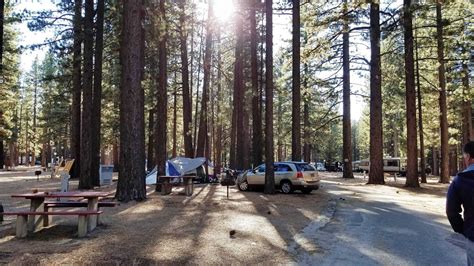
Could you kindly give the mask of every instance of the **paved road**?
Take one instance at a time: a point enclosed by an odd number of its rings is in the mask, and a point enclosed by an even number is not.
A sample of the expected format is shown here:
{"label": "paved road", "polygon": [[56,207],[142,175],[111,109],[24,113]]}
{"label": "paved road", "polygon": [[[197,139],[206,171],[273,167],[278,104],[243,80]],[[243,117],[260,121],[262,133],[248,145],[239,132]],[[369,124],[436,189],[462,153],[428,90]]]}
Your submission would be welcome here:
{"label": "paved road", "polygon": [[[424,195],[420,196],[393,188],[369,186],[341,186],[341,184],[326,182],[323,186],[323,192],[333,194],[333,199],[321,219],[312,223],[300,234],[295,237],[295,241],[290,249],[294,254],[300,264],[317,265],[466,265],[465,253],[463,249],[448,242],[447,238],[453,235],[450,227],[443,213],[444,205],[444,197],[437,195]],[[367,187],[371,190],[379,192],[366,193]]]}

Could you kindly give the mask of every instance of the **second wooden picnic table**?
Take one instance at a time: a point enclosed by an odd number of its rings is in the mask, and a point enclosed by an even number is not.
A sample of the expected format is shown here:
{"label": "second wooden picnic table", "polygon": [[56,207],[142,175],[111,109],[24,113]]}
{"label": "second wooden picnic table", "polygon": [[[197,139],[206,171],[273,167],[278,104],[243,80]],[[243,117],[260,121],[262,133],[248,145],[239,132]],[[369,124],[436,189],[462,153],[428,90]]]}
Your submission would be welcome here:
{"label": "second wooden picnic table", "polygon": [[[98,202],[100,197],[105,197],[109,194],[108,192],[90,191],[71,191],[67,192],[40,192],[34,193],[14,194],[10,197],[17,198],[24,198],[30,200],[30,212],[39,212],[43,211],[44,207],[44,202],[46,198],[55,198],[59,199],[64,198],[82,198],[87,199],[87,211],[98,211]],[[41,227],[44,219],[48,219],[47,215],[38,216],[36,215],[28,215],[28,231],[33,232]],[[88,231],[92,231],[97,225],[97,216],[93,215],[88,217],[87,226]]]}

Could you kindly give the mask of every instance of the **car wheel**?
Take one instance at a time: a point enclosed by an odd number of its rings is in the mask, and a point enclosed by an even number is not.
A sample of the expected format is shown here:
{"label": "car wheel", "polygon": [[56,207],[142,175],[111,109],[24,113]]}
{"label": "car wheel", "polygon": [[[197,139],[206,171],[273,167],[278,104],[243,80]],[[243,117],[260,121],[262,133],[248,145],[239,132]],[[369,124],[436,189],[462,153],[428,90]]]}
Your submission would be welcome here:
{"label": "car wheel", "polygon": [[249,190],[249,186],[247,181],[244,181],[238,184],[238,186],[239,190],[242,191],[247,191]]}
{"label": "car wheel", "polygon": [[312,190],[311,188],[305,188],[301,189],[301,192],[304,194],[309,194],[313,191]]}
{"label": "car wheel", "polygon": [[289,194],[293,192],[293,187],[291,183],[292,182],[286,181],[282,181],[281,184],[281,188],[280,186],[281,191],[285,194]]}

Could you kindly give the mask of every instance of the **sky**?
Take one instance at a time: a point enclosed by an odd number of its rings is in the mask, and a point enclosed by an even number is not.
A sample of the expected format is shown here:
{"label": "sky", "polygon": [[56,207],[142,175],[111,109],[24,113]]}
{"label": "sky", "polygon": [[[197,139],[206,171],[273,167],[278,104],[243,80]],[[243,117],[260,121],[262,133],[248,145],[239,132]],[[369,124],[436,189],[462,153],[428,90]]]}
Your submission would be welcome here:
{"label": "sky", "polygon": [[[274,55],[284,44],[283,40],[291,38],[291,15],[280,15],[274,14]],[[45,42],[48,38],[52,38],[54,34],[52,30],[40,32],[32,32],[28,29],[26,21],[17,25],[20,33],[20,44],[26,46]],[[56,10],[55,0],[17,0],[17,4],[14,9],[15,12],[20,12],[26,9],[29,11]],[[21,54],[20,65],[22,72],[26,72],[30,70],[32,65],[33,60],[37,57],[41,61],[46,53],[48,47],[44,47],[33,51],[27,50]],[[232,18],[232,14],[234,10],[232,3],[233,0],[216,0],[215,15],[221,20],[228,18]],[[361,117],[362,111],[365,105],[363,99],[359,96],[351,95],[351,120],[357,120]],[[368,84],[367,80],[361,78],[354,73],[351,73],[351,87],[360,90],[360,87],[367,88]],[[370,55],[370,52],[362,48],[361,53],[366,57]],[[338,112],[342,113],[342,104]]]}
{"label": "sky", "polygon": [[[27,46],[41,43],[45,42],[45,40],[54,36],[53,32],[51,30],[43,32],[32,32],[28,29],[26,21],[16,25],[20,33],[20,39],[19,41],[20,45]],[[17,4],[14,8],[14,12],[20,12],[24,10],[32,11],[51,10],[57,9],[53,1],[45,0],[17,0]],[[43,59],[48,47],[44,47],[41,49],[33,50],[26,50],[21,54],[20,61],[20,67],[23,72],[30,71],[33,61],[37,56],[39,60]]]}

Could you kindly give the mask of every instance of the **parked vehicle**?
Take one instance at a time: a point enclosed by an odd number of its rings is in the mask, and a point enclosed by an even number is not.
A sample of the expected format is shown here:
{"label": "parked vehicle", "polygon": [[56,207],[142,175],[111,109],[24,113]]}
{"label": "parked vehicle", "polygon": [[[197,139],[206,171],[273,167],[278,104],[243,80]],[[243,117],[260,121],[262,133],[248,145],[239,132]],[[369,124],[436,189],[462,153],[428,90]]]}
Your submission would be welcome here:
{"label": "parked vehicle", "polygon": [[361,168],[360,167],[361,161],[353,161],[352,164],[352,168],[353,172],[362,172]]}
{"label": "parked vehicle", "polygon": [[[392,158],[384,158],[383,161],[383,171],[389,173],[396,173],[401,175],[405,175],[406,173],[407,158],[404,158],[394,157]],[[359,168],[363,171],[369,172],[370,168],[370,164],[369,159],[365,159],[367,160],[361,160],[359,166]],[[418,159],[418,172],[421,172],[420,163],[420,159]],[[425,170],[427,174],[428,173],[432,171],[431,170],[428,166]]]}
{"label": "parked vehicle", "polygon": [[[275,187],[286,194],[292,193],[295,190],[299,190],[303,193],[308,194],[313,190],[317,190],[319,188],[320,178],[315,168],[307,162],[274,162],[275,180]],[[245,191],[255,187],[263,187],[265,183],[265,163],[253,169],[245,172],[238,176],[237,182],[238,190]]]}
{"label": "parked vehicle", "polygon": [[316,170],[319,171],[325,171],[327,170],[324,165],[323,163],[319,162],[314,166],[316,166]]}

